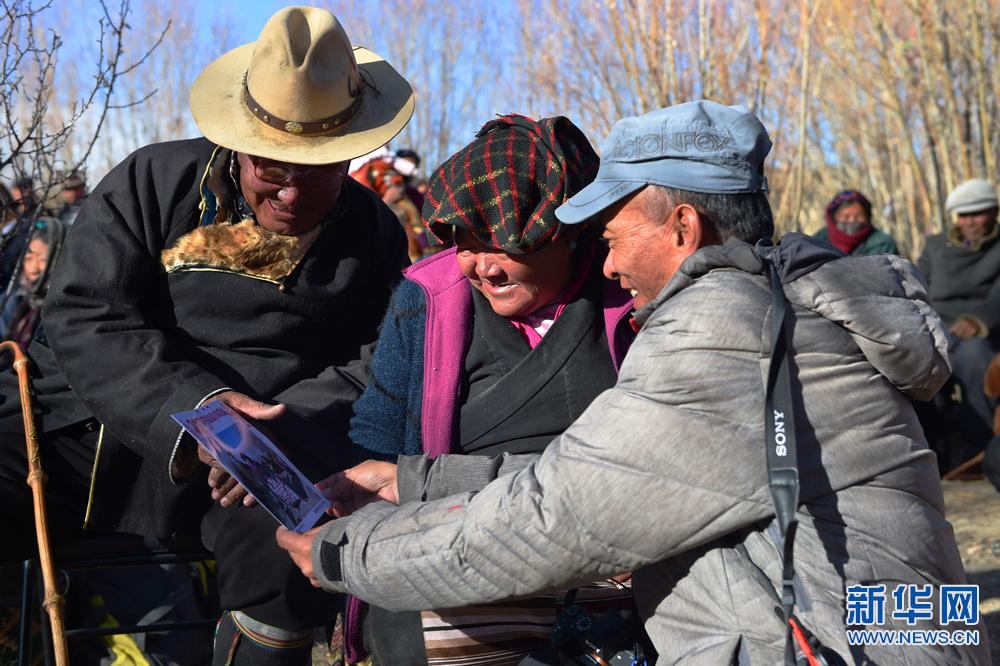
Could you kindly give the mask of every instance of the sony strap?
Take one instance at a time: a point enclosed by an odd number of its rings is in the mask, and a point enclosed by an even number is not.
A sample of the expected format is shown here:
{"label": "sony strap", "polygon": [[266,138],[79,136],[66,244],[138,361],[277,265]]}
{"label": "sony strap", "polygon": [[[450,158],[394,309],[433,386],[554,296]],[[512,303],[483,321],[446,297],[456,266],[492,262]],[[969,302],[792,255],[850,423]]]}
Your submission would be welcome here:
{"label": "sony strap", "polygon": [[787,316],[787,305],[779,276],[772,260],[761,257],[770,282],[772,298],[771,325],[771,351],[765,397],[765,420],[768,482],[779,529],[783,539],[781,605],[787,632],[785,663],[792,666],[796,663],[791,624],[795,602],[793,549],[797,523],[796,514],[799,496],[799,479],[795,430],[795,411],[792,397],[789,356],[790,322]]}

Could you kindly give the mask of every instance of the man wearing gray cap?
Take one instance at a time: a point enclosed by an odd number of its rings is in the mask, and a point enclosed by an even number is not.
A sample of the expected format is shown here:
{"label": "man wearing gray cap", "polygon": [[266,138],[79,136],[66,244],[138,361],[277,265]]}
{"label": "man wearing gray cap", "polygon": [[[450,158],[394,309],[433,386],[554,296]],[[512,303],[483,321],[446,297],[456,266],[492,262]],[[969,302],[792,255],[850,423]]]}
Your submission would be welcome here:
{"label": "man wearing gray cap", "polygon": [[946,199],[946,210],[954,216],[954,224],[945,232],[928,237],[924,251],[917,263],[926,277],[934,306],[944,321],[952,338],[950,353],[954,380],[960,386],[962,397],[956,419],[968,440],[968,449],[958,455],[966,458],[979,451],[992,436],[995,402],[985,395],[983,388],[986,369],[1000,347],[1000,228],[997,224],[998,198],[996,187],[990,182],[980,179],[972,179],[959,184]]}
{"label": "man wearing gray cap", "polygon": [[[948,377],[945,332],[914,266],[897,256],[846,257],[797,233],[775,246],[762,163],[772,144],[759,120],[745,109],[700,100],[617,122],[606,144],[597,179],[557,210],[564,225],[600,217],[609,249],[605,273],[636,293],[638,335],[625,360],[615,387],[601,394],[572,426],[535,459],[508,457],[486,462],[497,477],[483,488],[468,456],[440,456],[430,461],[365,462],[326,483],[348,516],[303,536],[279,529],[278,540],[314,583],[395,610],[457,607],[562,588],[631,570],[637,604],[663,664],[774,664],[782,661],[788,628],[781,607],[794,590],[797,619],[825,648],[795,642],[801,652],[821,652],[828,662],[971,664],[986,661],[986,637],[970,614],[960,629],[976,631],[974,645],[957,646],[938,596],[939,586],[966,582],[950,524],[946,523],[934,456],[927,448],[909,398],[928,399]],[[781,594],[784,520],[778,520],[769,491],[769,456],[788,456],[789,441],[796,441],[801,495],[783,505],[798,520],[794,574]],[[935,629],[938,644],[891,647],[847,630],[868,628],[897,632]],[[403,488],[421,488],[421,500],[399,506],[367,499],[396,499]],[[907,614],[911,589],[920,590],[919,612]],[[772,356],[778,369],[775,385],[769,377]],[[460,489],[479,491],[443,497]]]}

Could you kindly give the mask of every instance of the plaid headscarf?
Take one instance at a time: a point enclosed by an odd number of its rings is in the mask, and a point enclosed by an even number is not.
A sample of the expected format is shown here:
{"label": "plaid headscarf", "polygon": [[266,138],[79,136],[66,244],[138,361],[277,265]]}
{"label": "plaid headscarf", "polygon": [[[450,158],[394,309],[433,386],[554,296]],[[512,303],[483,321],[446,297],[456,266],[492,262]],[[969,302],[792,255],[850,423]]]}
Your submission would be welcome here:
{"label": "plaid headscarf", "polygon": [[554,210],[594,179],[599,165],[599,158],[581,130],[565,117],[544,118],[537,122],[523,116],[511,114],[500,117],[485,124],[472,143],[460,150],[440,166],[432,176],[422,213],[424,223],[434,237],[443,242],[451,239],[454,228],[467,229],[488,246],[515,254],[530,252],[557,238],[559,226]]}

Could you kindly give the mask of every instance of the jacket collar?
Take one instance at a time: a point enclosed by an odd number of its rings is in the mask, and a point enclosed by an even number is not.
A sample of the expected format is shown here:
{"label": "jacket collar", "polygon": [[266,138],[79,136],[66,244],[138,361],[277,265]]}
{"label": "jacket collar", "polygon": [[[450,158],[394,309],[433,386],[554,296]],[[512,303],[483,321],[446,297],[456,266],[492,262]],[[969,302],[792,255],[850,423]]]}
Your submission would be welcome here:
{"label": "jacket collar", "polygon": [[790,232],[782,237],[779,245],[774,245],[767,239],[759,241],[755,246],[737,239],[730,239],[724,244],[703,247],[686,259],[675,274],[656,297],[636,312],[635,317],[640,327],[662,305],[676,294],[711,271],[719,269],[730,269],[752,274],[763,274],[762,256],[774,262],[782,282],[786,284],[814,270],[828,261],[843,257],[841,253],[824,243],[802,233]]}

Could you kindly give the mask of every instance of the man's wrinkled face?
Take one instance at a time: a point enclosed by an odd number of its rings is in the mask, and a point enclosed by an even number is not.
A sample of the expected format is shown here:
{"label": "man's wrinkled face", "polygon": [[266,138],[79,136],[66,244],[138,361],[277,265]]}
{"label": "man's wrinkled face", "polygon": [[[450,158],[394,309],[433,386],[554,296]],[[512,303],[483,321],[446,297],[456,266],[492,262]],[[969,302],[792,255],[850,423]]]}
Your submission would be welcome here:
{"label": "man's wrinkled face", "polygon": [[960,214],[956,215],[956,224],[965,240],[971,242],[976,242],[990,233],[993,229],[997,221],[998,215],[998,208],[992,208],[987,210],[970,213]]}
{"label": "man's wrinkled face", "polygon": [[256,216],[258,223],[267,230],[283,235],[298,235],[306,232],[317,226],[338,201],[347,177],[348,161],[317,166],[297,165],[239,153],[238,160],[240,171],[240,186],[244,197]]}
{"label": "man's wrinkled face", "polygon": [[618,279],[624,289],[630,290],[635,298],[635,308],[639,309],[657,296],[690,253],[683,250],[670,241],[670,229],[676,220],[675,211],[663,211],[667,219],[657,219],[651,216],[650,209],[642,200],[649,195],[648,190],[641,190],[638,194],[608,209],[602,216],[605,222],[602,237],[607,243],[609,250],[604,266],[604,275],[610,279]]}

